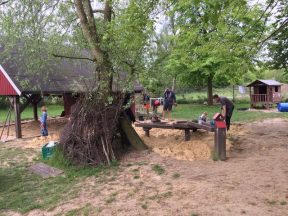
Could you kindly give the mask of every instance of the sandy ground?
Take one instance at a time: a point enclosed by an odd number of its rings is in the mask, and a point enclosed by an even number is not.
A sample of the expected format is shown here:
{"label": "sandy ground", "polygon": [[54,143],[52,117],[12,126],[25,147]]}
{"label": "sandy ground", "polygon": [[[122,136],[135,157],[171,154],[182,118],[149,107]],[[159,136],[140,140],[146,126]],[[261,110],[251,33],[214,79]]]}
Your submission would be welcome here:
{"label": "sandy ground", "polygon": [[[200,130],[196,132],[191,132],[191,141],[184,141],[184,130],[161,129],[155,128],[150,130],[150,137],[146,137],[142,128],[135,127],[135,129],[140,136],[153,152],[155,152],[164,157],[168,157],[175,158],[179,160],[187,160],[191,161],[198,160],[208,159],[212,157],[213,148],[214,144],[214,133],[206,131]],[[227,151],[231,146],[230,140],[227,140],[226,144]]]}
{"label": "sandy ground", "polygon": [[[22,133],[23,139],[18,141],[25,141],[24,143],[29,145],[25,145],[24,148],[39,148],[42,144],[47,142],[51,140],[58,140],[61,131],[68,120],[65,118],[58,117],[56,118],[52,118],[48,119],[47,123],[48,127],[49,136],[45,137],[41,137],[40,134],[40,123],[36,121],[26,121],[22,122]],[[7,127],[5,127],[2,138],[1,139],[2,142],[9,141],[13,141],[17,143],[17,140],[15,138],[15,126],[11,125],[9,129],[9,132]],[[2,133],[3,127],[4,126],[0,127],[0,130]]]}
{"label": "sandy ground", "polygon": [[[168,215],[187,215],[232,216],[236,215],[267,216],[277,216],[288,215],[288,132],[288,121],[281,119],[271,119],[265,121],[233,126],[232,131],[228,134],[228,139],[231,144],[228,161],[223,162],[219,161],[215,162],[210,159],[208,154],[213,136],[200,132],[192,135],[193,142],[183,143],[181,132],[171,132],[168,136],[163,130],[151,131],[151,138],[144,139],[154,152],[131,152],[122,159],[122,164],[118,173],[115,177],[103,181],[96,177],[90,177],[82,180],[74,189],[80,191],[77,196],[69,200],[64,201],[51,211],[35,210],[29,212],[27,216],[54,215],[63,215],[70,210],[82,208],[88,205],[91,210],[90,215]],[[153,164],[159,164],[166,170],[162,176],[152,170]],[[20,215],[13,212],[7,212],[7,215]],[[15,142],[11,142],[6,145],[15,145]],[[197,145],[200,150],[195,150]],[[190,153],[185,153],[186,148]]]}

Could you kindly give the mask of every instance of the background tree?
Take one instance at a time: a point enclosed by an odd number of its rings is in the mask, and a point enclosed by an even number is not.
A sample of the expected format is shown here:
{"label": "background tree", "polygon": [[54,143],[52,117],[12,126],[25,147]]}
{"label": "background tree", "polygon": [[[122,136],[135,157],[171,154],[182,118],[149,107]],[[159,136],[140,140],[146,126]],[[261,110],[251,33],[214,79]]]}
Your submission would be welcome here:
{"label": "background tree", "polygon": [[280,2],[277,9],[277,15],[275,18],[275,22],[272,23],[272,32],[268,47],[269,49],[269,56],[272,60],[269,63],[273,69],[283,69],[287,74],[288,70],[288,2],[284,0],[280,0],[279,2]]}

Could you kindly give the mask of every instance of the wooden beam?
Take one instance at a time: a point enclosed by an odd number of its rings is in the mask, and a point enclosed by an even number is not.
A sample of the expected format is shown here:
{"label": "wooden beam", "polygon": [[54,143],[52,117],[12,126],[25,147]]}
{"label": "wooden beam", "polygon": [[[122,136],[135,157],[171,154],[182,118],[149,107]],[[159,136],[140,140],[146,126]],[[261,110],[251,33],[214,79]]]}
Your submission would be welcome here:
{"label": "wooden beam", "polygon": [[226,160],[226,128],[217,128],[215,129],[214,138],[214,150],[217,157],[219,159],[223,161],[224,160]]}
{"label": "wooden beam", "polygon": [[15,118],[15,126],[16,138],[22,138],[21,124],[21,120],[20,105],[19,96],[14,96],[13,99],[13,103]]}
{"label": "wooden beam", "polygon": [[145,136],[149,137],[150,136],[150,132],[151,128],[143,128],[144,132],[145,132]]}
{"label": "wooden beam", "polygon": [[38,103],[33,103],[33,111],[34,121],[38,121],[38,117],[37,106]]}
{"label": "wooden beam", "polygon": [[190,141],[191,137],[190,130],[189,129],[185,129],[185,141]]}

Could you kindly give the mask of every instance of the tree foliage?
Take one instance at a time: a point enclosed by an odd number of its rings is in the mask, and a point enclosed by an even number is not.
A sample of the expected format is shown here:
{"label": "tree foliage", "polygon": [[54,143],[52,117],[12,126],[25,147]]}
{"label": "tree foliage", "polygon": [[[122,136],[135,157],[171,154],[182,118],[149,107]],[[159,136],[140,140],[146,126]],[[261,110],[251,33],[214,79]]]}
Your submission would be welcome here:
{"label": "tree foliage", "polygon": [[272,68],[281,69],[288,71],[288,2],[284,0],[280,0],[280,3],[277,9],[277,14],[275,22],[273,22],[272,27],[273,35],[268,46],[269,48],[269,55],[271,59],[270,64]]}
{"label": "tree foliage", "polygon": [[[161,63],[161,58],[156,58],[155,65],[166,64],[162,71],[167,74],[173,74],[177,75],[177,79],[185,86],[190,86],[195,88],[210,85],[212,81],[224,84],[233,84],[241,82],[243,74],[254,69],[253,63],[257,53],[257,43],[266,29],[265,23],[266,15],[257,5],[253,6],[249,6],[247,0],[235,1],[228,0],[222,1],[217,1],[207,0],[203,1],[193,0],[186,0],[182,1],[169,1],[174,5],[167,12],[167,16],[174,17],[173,26],[174,30],[174,34],[168,31],[165,36],[169,39],[169,48],[164,55],[158,52],[165,57]],[[212,93],[210,91],[210,100]]]}

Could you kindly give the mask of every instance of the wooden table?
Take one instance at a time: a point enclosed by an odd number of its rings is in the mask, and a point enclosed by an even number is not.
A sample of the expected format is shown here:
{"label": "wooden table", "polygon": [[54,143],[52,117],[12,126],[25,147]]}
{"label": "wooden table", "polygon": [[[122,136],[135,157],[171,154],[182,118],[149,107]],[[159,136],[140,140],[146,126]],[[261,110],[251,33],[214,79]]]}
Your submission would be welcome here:
{"label": "wooden table", "polygon": [[189,141],[191,138],[190,130],[192,130],[194,132],[198,130],[198,129],[202,129],[207,131],[214,132],[214,128],[213,128],[209,125],[199,124],[195,122],[189,121],[185,121],[165,122],[160,122],[142,121],[144,122],[139,122],[135,123],[135,126],[138,127],[142,127],[145,132],[145,135],[149,137],[150,135],[150,131],[152,128],[171,129],[175,129],[184,130],[185,134],[185,141]]}
{"label": "wooden table", "polygon": [[214,132],[214,153],[217,158],[215,158],[216,160],[220,159],[221,160],[226,160],[226,128],[216,128],[212,127],[208,124],[200,124],[196,122],[190,121],[186,121],[164,122],[158,122],[145,121],[141,122],[136,122],[135,125],[137,127],[142,127],[145,132],[145,135],[149,137],[151,128],[171,129],[175,129],[184,130],[185,132],[185,141],[189,141],[191,138],[190,130],[194,131],[194,132],[198,130],[199,129],[205,130],[210,132]]}

